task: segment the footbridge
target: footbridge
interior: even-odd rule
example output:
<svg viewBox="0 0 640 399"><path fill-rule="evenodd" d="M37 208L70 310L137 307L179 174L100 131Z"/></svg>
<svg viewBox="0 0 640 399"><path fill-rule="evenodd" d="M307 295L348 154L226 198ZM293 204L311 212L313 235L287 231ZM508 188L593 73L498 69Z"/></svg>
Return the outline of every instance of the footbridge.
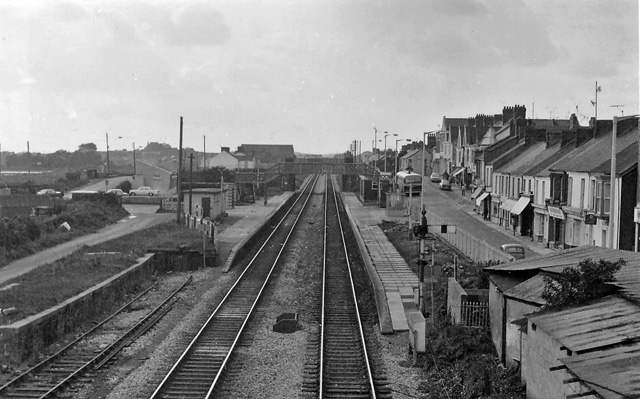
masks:
<svg viewBox="0 0 640 399"><path fill-rule="evenodd" d="M269 182L280 176L300 174L322 174L361 175L366 176L375 181L388 179L390 175L379 171L378 169L370 165L363 163L353 163L337 162L332 159L324 159L321 161L302 161L279 163L272 166L266 169L251 169L245 170L239 169L236 174L236 182L241 183L255 183L260 184Z"/></svg>

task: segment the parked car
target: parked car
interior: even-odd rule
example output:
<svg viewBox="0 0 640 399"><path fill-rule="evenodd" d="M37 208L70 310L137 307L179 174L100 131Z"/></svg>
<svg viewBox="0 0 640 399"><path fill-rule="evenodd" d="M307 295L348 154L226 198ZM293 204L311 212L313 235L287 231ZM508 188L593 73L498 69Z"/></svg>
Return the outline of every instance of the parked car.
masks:
<svg viewBox="0 0 640 399"><path fill-rule="evenodd" d="M443 179L439 184L439 189L442 190L446 190L451 191L451 183L448 181L450 180Z"/></svg>
<svg viewBox="0 0 640 399"><path fill-rule="evenodd" d="M126 193L120 189L110 189L105 193L110 194L112 194L118 197L124 196L128 196L129 194Z"/></svg>
<svg viewBox="0 0 640 399"><path fill-rule="evenodd" d="M155 189L150 188L152 187L142 186L137 189L133 189L129 191L129 195L132 196L143 195L150 196L159 195L159 190Z"/></svg>
<svg viewBox="0 0 640 399"><path fill-rule="evenodd" d="M53 197L57 197L61 198L63 195L63 193L59 191L57 191L53 189L42 189L37 192L36 195L43 196Z"/></svg>
<svg viewBox="0 0 640 399"><path fill-rule="evenodd" d="M512 256L512 257L517 260L526 258L525 257L525 253L524 248L522 245L518 244L504 244L502 245L501 246L501 250Z"/></svg>
<svg viewBox="0 0 640 399"><path fill-rule="evenodd" d="M435 182L437 183L441 182L441 178L442 179L440 174L435 172L430 175L430 180L431 182Z"/></svg>

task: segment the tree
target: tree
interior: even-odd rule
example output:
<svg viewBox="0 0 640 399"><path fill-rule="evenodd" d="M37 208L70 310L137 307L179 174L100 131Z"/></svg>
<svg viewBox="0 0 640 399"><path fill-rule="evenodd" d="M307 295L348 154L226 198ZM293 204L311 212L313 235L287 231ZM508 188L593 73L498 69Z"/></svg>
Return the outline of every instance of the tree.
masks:
<svg viewBox="0 0 640 399"><path fill-rule="evenodd" d="M78 151L85 152L93 151L97 151L97 146L93 143L84 143L86 144L81 144L78 149Z"/></svg>
<svg viewBox="0 0 640 399"><path fill-rule="evenodd" d="M578 304L586 301L604 296L612 292L613 287L605 283L615 281L615 275L626 263L622 258L615 262L607 261L602 259L596 262L589 258L581 261L577 267L566 267L560 274L554 275L545 275L543 278L545 287L541 296L547 303L551 307L555 307Z"/></svg>

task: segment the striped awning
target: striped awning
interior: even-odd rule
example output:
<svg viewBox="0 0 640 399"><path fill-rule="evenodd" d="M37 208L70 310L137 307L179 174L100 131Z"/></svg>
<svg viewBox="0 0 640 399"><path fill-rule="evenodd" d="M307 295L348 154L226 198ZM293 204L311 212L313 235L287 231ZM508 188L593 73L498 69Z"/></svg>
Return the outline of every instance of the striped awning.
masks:
<svg viewBox="0 0 640 399"><path fill-rule="evenodd" d="M450 176L453 176L451 177L456 176L460 174L464 171L464 168L462 168L456 171Z"/></svg>
<svg viewBox="0 0 640 399"><path fill-rule="evenodd" d="M486 197L490 195L491 194L484 192L486 193L481 194L476 200L476 206L480 206L483 200L484 201Z"/></svg>
<svg viewBox="0 0 640 399"><path fill-rule="evenodd" d="M482 187L478 187L473 193L471 196L472 199L474 199L478 197L484 190L484 188Z"/></svg>
<svg viewBox="0 0 640 399"><path fill-rule="evenodd" d="M510 212L515 215L520 215L525 208L529 203L531 198L527 197L520 197L519 199Z"/></svg>
<svg viewBox="0 0 640 399"><path fill-rule="evenodd" d="M514 200L509 199L505 199L500 206L500 209L510 212L516 203L516 201Z"/></svg>
<svg viewBox="0 0 640 399"><path fill-rule="evenodd" d="M557 219L564 220L565 218L563 211L560 208L552 206L547 206L549 216Z"/></svg>

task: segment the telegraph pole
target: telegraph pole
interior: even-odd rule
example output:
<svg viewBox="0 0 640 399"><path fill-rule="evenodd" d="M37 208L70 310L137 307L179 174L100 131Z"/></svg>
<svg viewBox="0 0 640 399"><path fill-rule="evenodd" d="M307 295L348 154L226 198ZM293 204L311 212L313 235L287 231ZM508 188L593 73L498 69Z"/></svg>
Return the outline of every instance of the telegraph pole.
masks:
<svg viewBox="0 0 640 399"><path fill-rule="evenodd" d="M183 118L181 115L180 120L179 145L179 155L177 177L177 224L180 225L181 223L181 216L182 208L181 204L182 190L181 185L182 181L181 179L182 157L182 150L183 128Z"/></svg>
<svg viewBox="0 0 640 399"><path fill-rule="evenodd" d="M189 191L189 215L192 215L192 182L193 162L194 156L192 152L189 157L190 161L190 172Z"/></svg>
<svg viewBox="0 0 640 399"><path fill-rule="evenodd" d="M107 167L107 177L110 173L110 165L109 152L109 148L108 133L106 133L106 149Z"/></svg>

